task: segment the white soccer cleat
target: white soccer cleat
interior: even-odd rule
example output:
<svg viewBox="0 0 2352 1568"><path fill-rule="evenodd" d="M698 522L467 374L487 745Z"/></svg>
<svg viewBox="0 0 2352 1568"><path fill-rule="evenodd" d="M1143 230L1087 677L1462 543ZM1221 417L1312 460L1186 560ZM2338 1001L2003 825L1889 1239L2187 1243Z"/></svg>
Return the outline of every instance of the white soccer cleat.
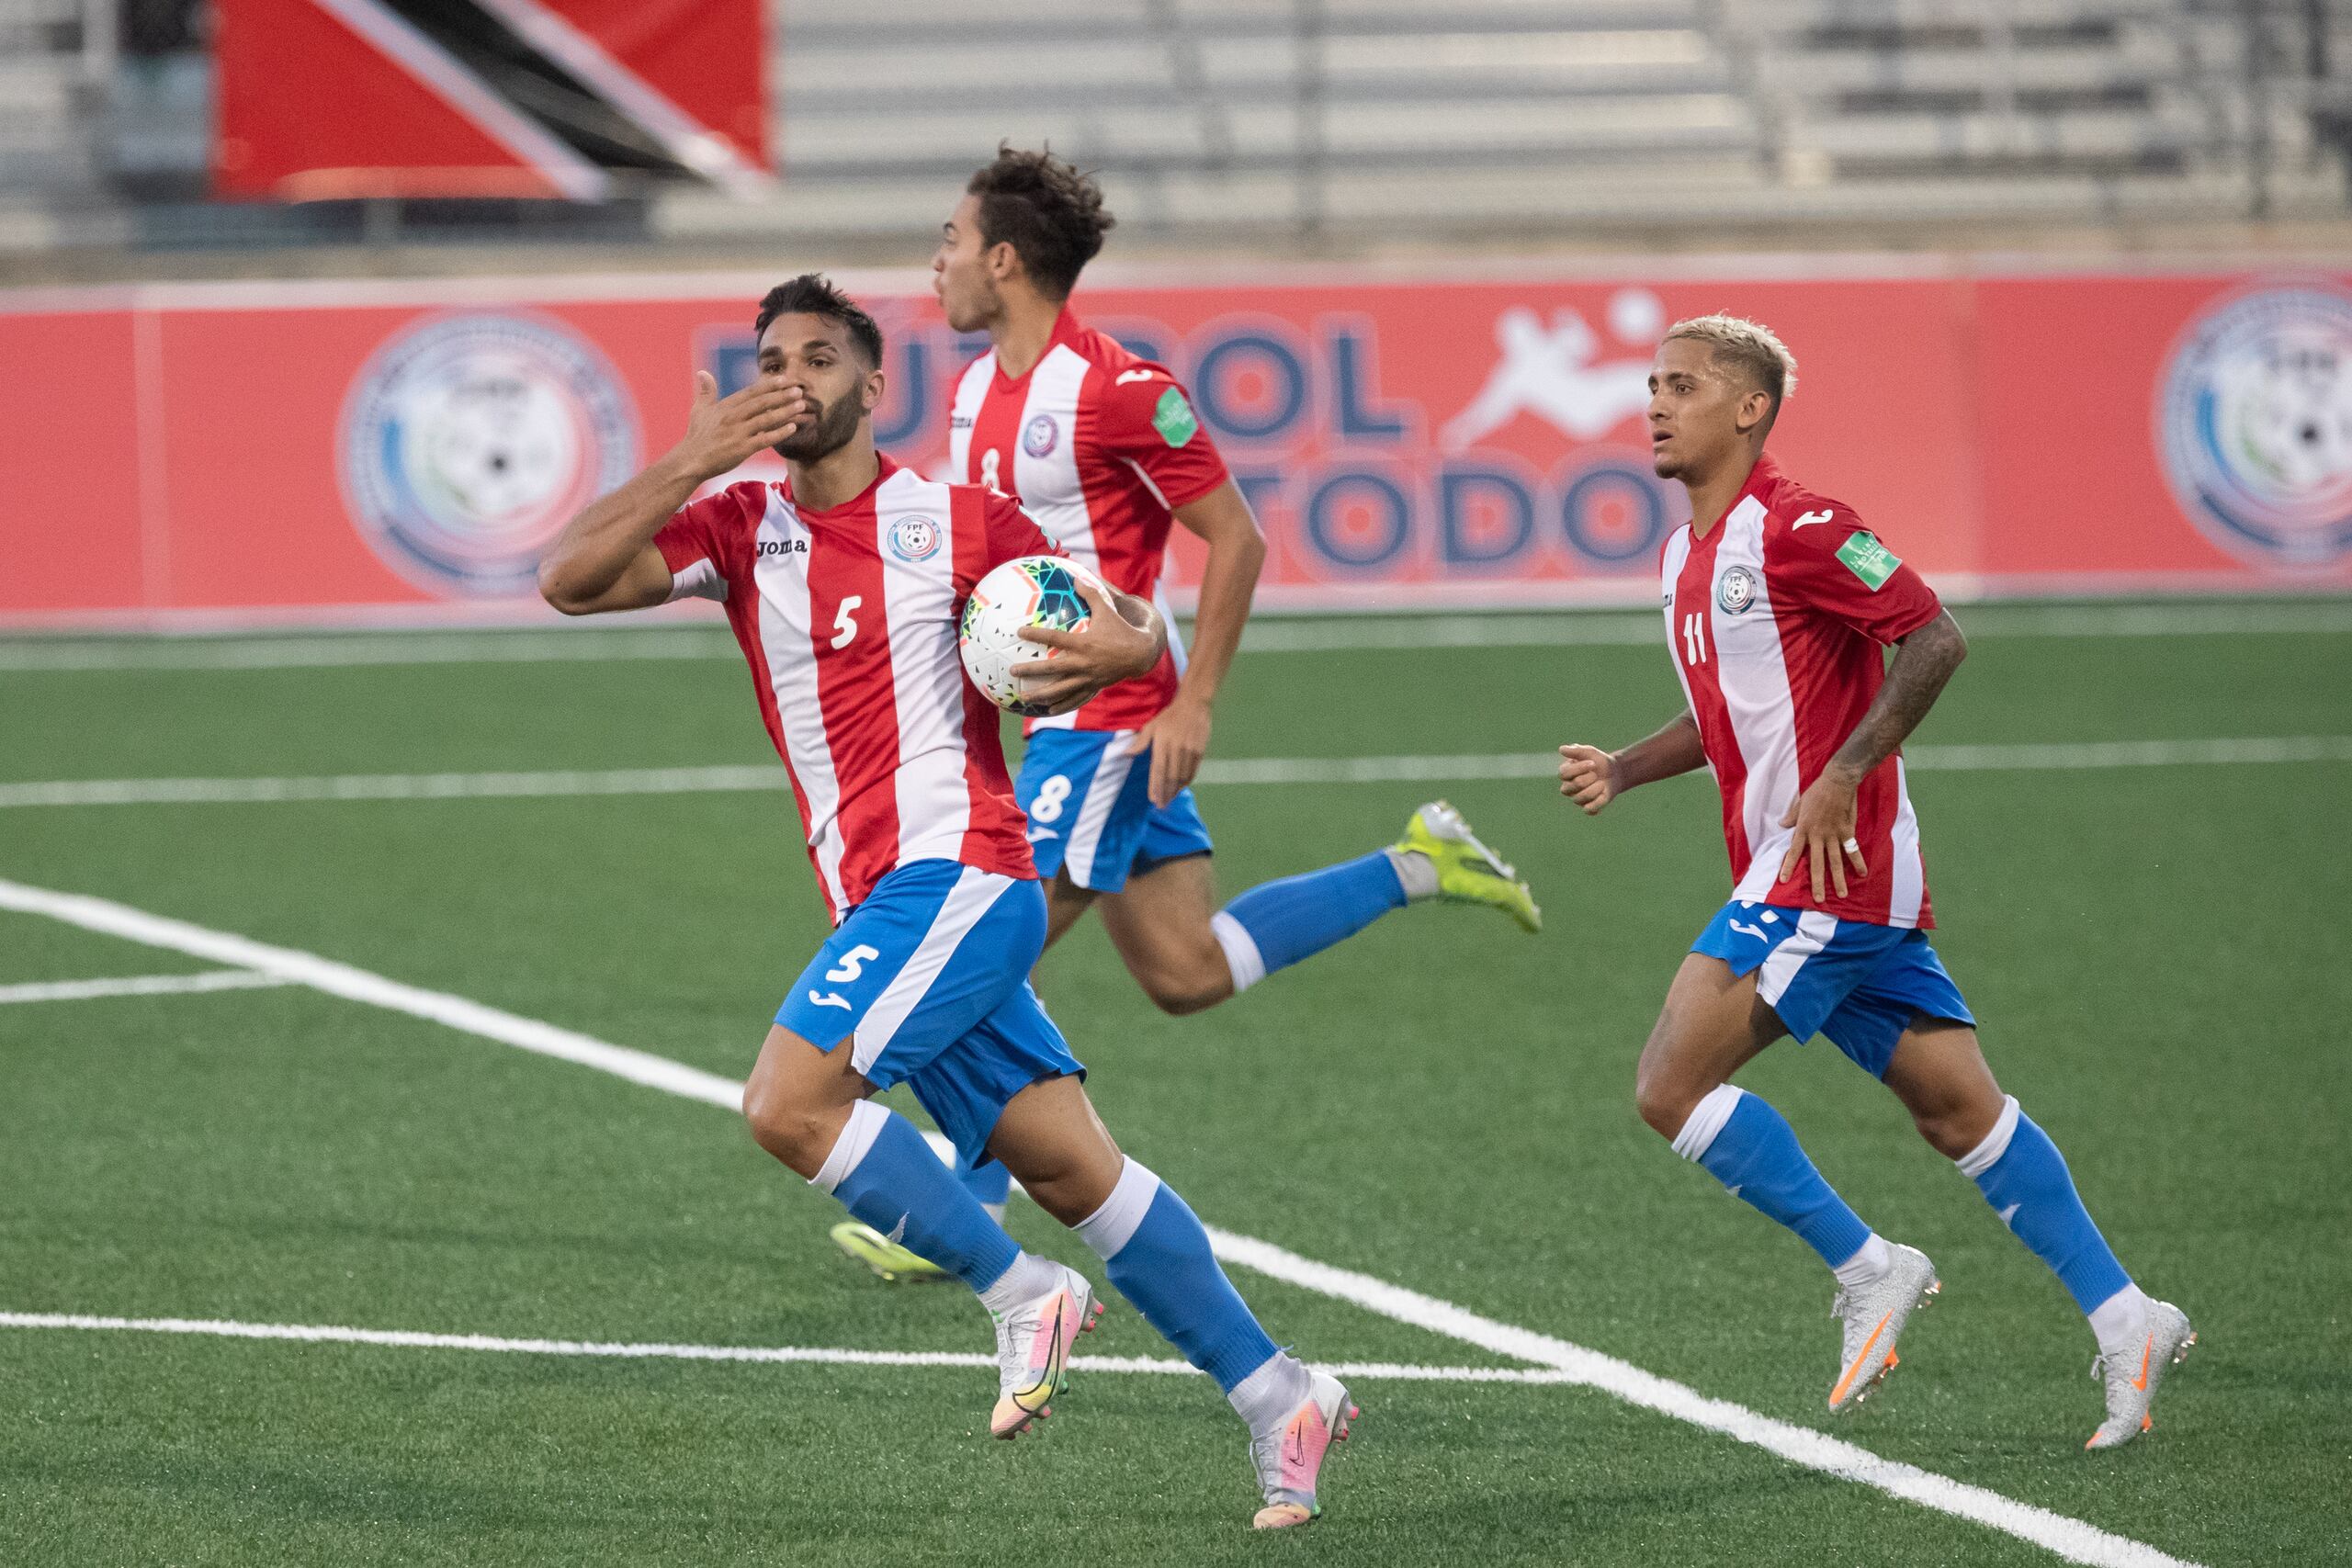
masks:
<svg viewBox="0 0 2352 1568"><path fill-rule="evenodd" d="M2133 1348L2111 1355L2103 1353L2094 1359L2090 1375L2104 1382L2107 1418L2086 1443L2086 1449L2095 1450L2120 1447L2152 1427L2152 1405L2158 1386L2168 1369L2183 1360L2198 1338L2188 1318L2179 1308L2166 1302L2151 1301L2144 1325Z"/></svg>
<svg viewBox="0 0 2352 1568"><path fill-rule="evenodd" d="M1899 1362L1895 1346L1912 1313L1940 1292L1940 1280L1927 1255L1908 1246L1892 1245L1892 1264L1875 1281L1840 1289L1833 1302L1832 1315L1842 1322L1841 1371L1828 1395L1828 1407L1833 1414L1854 1410Z"/></svg>
<svg viewBox="0 0 2352 1568"><path fill-rule="evenodd" d="M1351 1420L1361 1414L1343 1385L1329 1375L1310 1370L1310 1393L1281 1424L1251 1438L1251 1457L1266 1506L1254 1514L1253 1527L1263 1530L1304 1525L1320 1515L1316 1495L1319 1471L1331 1443L1348 1438Z"/></svg>
<svg viewBox="0 0 2352 1568"><path fill-rule="evenodd" d="M1001 1372L1000 1394L991 1416L991 1436L1009 1440L1051 1414L1049 1402L1067 1384L1070 1348L1078 1333L1091 1331L1103 1309L1085 1278L1068 1267L1057 1266L1059 1277L1052 1287L1001 1314L993 1314Z"/></svg>

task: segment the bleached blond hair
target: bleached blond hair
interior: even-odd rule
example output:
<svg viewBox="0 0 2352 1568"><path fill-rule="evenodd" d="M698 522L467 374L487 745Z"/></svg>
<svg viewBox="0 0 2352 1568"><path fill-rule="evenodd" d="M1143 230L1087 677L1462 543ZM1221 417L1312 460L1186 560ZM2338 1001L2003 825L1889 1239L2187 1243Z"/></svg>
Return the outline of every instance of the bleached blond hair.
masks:
<svg viewBox="0 0 2352 1568"><path fill-rule="evenodd" d="M1677 321L1667 331L1664 341L1686 339L1707 344L1713 356L1739 371L1773 400L1770 418L1776 418L1781 402L1795 393L1798 368L1793 355L1770 329L1758 321L1720 312Z"/></svg>

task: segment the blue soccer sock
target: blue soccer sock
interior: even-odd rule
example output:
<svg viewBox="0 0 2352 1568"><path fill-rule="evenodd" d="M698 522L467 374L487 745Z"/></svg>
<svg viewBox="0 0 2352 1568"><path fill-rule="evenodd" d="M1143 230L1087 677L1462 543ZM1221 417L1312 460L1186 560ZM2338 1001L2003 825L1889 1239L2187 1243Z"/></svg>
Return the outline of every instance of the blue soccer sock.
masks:
<svg viewBox="0 0 2352 1568"><path fill-rule="evenodd" d="M978 1292L999 1280L1021 1256L1021 1249L946 1168L910 1122L869 1100L853 1105L850 1119L812 1183L837 1197L854 1216L954 1275Z"/></svg>
<svg viewBox="0 0 2352 1568"><path fill-rule="evenodd" d="M1074 1228L1105 1263L1108 1278L1148 1320L1191 1364L1209 1373L1227 1395L1279 1353L1217 1263L1204 1227L1183 1201L1148 1168L1129 1157L1109 1199Z"/></svg>
<svg viewBox="0 0 2352 1568"><path fill-rule="evenodd" d="M1237 995L1271 973L1301 961L1351 936L1390 910L1405 907L1408 895L1390 852L1383 850L1312 872L1265 883L1246 890L1212 918L1212 929L1227 959Z"/></svg>
<svg viewBox="0 0 2352 1568"><path fill-rule="evenodd" d="M1011 1174L1001 1162L994 1160L976 1168L959 1153L952 1168L961 1185L991 1216L1001 1222L1004 1217L1010 1196Z"/></svg>
<svg viewBox="0 0 2352 1568"><path fill-rule="evenodd" d="M1783 1117L1765 1100L1724 1084L1702 1100L1674 1141L1675 1152L1700 1164L1740 1199L1800 1235L1835 1271L1860 1258L1875 1235L1821 1177Z"/></svg>
<svg viewBox="0 0 2352 1568"><path fill-rule="evenodd" d="M2063 1156L2042 1130L2022 1112L2015 1098L2009 1096L1993 1130L1978 1146L1956 1162L1962 1173L1972 1178L2002 1221L2032 1253L2052 1269L2082 1311L2098 1324L2097 1312L2133 1285L2084 1206Z"/></svg>

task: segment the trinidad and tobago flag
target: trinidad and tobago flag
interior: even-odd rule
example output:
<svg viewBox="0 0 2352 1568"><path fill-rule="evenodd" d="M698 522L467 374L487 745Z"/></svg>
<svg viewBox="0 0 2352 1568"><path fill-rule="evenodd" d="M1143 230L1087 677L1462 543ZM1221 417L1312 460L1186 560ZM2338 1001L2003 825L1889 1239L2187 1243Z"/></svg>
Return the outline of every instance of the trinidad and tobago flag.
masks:
<svg viewBox="0 0 2352 1568"><path fill-rule="evenodd" d="M615 193L616 175L698 179L741 195L768 188L771 153L764 89L767 49L762 0L217 0L218 120L213 165L218 194L296 200L384 197L535 197L595 202Z"/></svg>

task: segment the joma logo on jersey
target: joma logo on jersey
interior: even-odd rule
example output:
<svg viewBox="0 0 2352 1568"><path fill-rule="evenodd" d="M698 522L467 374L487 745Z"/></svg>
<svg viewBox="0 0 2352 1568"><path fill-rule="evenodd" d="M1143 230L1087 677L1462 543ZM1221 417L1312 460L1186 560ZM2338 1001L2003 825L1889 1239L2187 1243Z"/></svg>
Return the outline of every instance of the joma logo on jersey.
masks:
<svg viewBox="0 0 2352 1568"><path fill-rule="evenodd" d="M801 538L763 539L755 543L755 555L759 558L774 558L795 553L807 555L809 548L808 540Z"/></svg>

